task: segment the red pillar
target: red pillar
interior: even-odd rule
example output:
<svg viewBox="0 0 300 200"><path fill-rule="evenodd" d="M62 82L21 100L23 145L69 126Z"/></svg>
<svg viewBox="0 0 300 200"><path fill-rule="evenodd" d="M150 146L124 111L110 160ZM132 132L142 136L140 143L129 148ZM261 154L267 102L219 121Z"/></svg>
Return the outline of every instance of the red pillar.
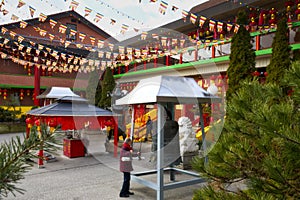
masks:
<svg viewBox="0 0 300 200"><path fill-rule="evenodd" d="M257 35L256 38L256 50L260 50L260 35Z"/></svg>
<svg viewBox="0 0 300 200"><path fill-rule="evenodd" d="M118 153L117 151L118 145L118 119L114 120L114 157L117 157Z"/></svg>
<svg viewBox="0 0 300 200"><path fill-rule="evenodd" d="M144 70L146 70L147 69L146 64L147 64L146 61L146 59L143 64L144 66Z"/></svg>
<svg viewBox="0 0 300 200"><path fill-rule="evenodd" d="M128 65L126 65L125 67L125 71L127 74L128 70Z"/></svg>
<svg viewBox="0 0 300 200"><path fill-rule="evenodd" d="M118 74L122 73L121 72L121 66L119 66L118 69Z"/></svg>
<svg viewBox="0 0 300 200"><path fill-rule="evenodd" d="M194 61L197 61L198 59L198 49L196 45L195 50Z"/></svg>
<svg viewBox="0 0 300 200"><path fill-rule="evenodd" d="M157 58L154 58L154 68L158 67L157 66Z"/></svg>
<svg viewBox="0 0 300 200"><path fill-rule="evenodd" d="M212 48L212 58L215 58L215 46L214 45L210 48Z"/></svg>
<svg viewBox="0 0 300 200"><path fill-rule="evenodd" d="M166 59L166 66L169 66L169 56L167 54Z"/></svg>
<svg viewBox="0 0 300 200"><path fill-rule="evenodd" d="M39 106L39 99L35 98L40 94L40 68L35 65L34 68L34 104L35 106Z"/></svg>
<svg viewBox="0 0 300 200"><path fill-rule="evenodd" d="M180 55L179 64L182 64L183 62L183 54L181 52Z"/></svg>

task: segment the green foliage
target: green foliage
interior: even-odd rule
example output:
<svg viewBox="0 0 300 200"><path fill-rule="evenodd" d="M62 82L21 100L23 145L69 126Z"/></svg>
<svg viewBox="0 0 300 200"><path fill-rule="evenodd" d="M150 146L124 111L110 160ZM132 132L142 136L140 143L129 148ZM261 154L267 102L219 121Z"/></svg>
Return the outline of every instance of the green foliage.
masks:
<svg viewBox="0 0 300 200"><path fill-rule="evenodd" d="M292 96L287 96L282 88L276 84L268 84L262 85L255 81L245 81L238 92L232 96L230 103L227 107L227 112L230 116L230 123L225 123L225 127L219 140L208 156L209 162L205 166L203 158L194 159L193 166L201 175L209 180L209 184L195 193L194 199L300 199L300 179L299 175L300 163L300 126L299 122L300 118L299 108L300 98L300 63L296 63L284 78L284 83L293 88Z"/></svg>
<svg viewBox="0 0 300 200"><path fill-rule="evenodd" d="M19 110L9 110L8 108L4 109L5 108L0 107L0 122L12 122L17 120L17 117L16 116L22 112Z"/></svg>
<svg viewBox="0 0 300 200"><path fill-rule="evenodd" d="M107 67L106 69L102 83L102 91L100 103L98 106L106 109L110 107L111 107L111 95L110 95L114 89L116 84L110 67Z"/></svg>
<svg viewBox="0 0 300 200"><path fill-rule="evenodd" d="M99 70L94 70L96 71L91 72L89 77L88 84L88 85L86 89L86 96L89 101L89 103L94 105L98 105L101 98L101 94L102 90L101 85L99 74L100 73Z"/></svg>
<svg viewBox="0 0 300 200"><path fill-rule="evenodd" d="M228 79L228 89L226 93L226 98L228 102L233 94L238 90L241 84L244 80L252 78L252 74L255 70L255 52L252 48L250 33L246 29L242 24L237 33L233 36L231 46L231 50L229 67L227 71ZM238 16L238 21L244 22L245 12L240 12Z"/></svg>
<svg viewBox="0 0 300 200"><path fill-rule="evenodd" d="M277 28L274 39L273 38L272 49L272 55L270 63L267 67L267 71L268 75L266 79L268 83L278 84L282 87L282 79L284 75L285 70L290 68L291 64L291 60L290 55L291 48L289 45L289 40L287 22L286 18L282 18L278 23Z"/></svg>
<svg viewBox="0 0 300 200"><path fill-rule="evenodd" d="M24 193L23 189L17 187L16 184L22 179L24 179L24 173L28 171L32 166L32 162L28 162L28 159L38 158L35 152L43 146L43 149L48 152L55 152L57 148L54 144L60 143L56 140L55 133L50 133L47 129L45 125L41 125L41 138L36 128L37 127L33 127L28 139L25 139L25 134L23 139L16 137L1 144L0 149L0 197L7 197L8 194L11 193L15 196L15 192Z"/></svg>

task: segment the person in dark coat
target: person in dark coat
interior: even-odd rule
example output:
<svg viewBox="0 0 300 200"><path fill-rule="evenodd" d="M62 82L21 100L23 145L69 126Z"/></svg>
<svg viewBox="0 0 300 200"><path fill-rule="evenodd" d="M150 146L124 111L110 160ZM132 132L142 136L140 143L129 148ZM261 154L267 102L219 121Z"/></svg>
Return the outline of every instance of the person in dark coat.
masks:
<svg viewBox="0 0 300 200"><path fill-rule="evenodd" d="M122 188L119 195L121 197L129 197L129 195L133 195L134 193L129 191L130 185L130 181L131 177L130 172L133 171L132 162L132 158L133 156L137 156L141 153L140 152L134 153L132 147L131 148L132 141L130 138L126 138L122 146L120 153L120 171L123 172L124 177L123 182Z"/></svg>

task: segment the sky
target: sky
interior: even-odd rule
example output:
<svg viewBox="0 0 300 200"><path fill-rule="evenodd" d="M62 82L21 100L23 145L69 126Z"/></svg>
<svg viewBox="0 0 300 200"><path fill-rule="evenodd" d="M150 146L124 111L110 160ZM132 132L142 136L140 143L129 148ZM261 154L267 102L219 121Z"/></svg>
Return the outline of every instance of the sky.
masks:
<svg viewBox="0 0 300 200"><path fill-rule="evenodd" d="M92 11L85 17L106 32L120 41L141 33L148 30L152 29L179 19L182 17L182 10L189 11L191 8L209 0L168 0L162 1L168 4L165 14L160 13L159 10L161 6L161 0L158 0L154 3L149 0L74 0L79 3L75 11L84 16L86 7ZM0 13L0 25L32 18L29 10L29 6L35 9L35 12L33 18L38 18L41 13L47 15L70 10L70 5L73 0L21 0L26 4L18 9L17 7L19 0L5 0L1 10L7 10L8 14L4 15ZM97 13L103 15L103 17L98 23L94 22L94 19ZM128 28L123 35L121 31L124 23ZM12 15L16 15L19 19L15 21L11 20ZM111 18L117 22L113 26L111 23ZM172 11L173 6L178 7L177 11Z"/></svg>

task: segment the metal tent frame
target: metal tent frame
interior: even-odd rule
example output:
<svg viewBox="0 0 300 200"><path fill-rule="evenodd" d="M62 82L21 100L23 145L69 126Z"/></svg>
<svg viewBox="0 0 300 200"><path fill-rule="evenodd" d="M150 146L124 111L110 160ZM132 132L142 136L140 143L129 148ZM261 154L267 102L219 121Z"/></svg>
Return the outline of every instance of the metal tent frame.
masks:
<svg viewBox="0 0 300 200"><path fill-rule="evenodd" d="M117 100L115 104L120 105L150 104L158 104L157 119L157 163L156 170L145 171L131 174L132 180L151 188L157 191L157 199L160 200L164 199L164 190L173 189L177 188L205 182L206 181L196 173L189 171L170 167L164 168L163 165L164 153L162 149L163 147L164 136L161 132L163 124L163 106L169 104L185 104L198 103L200 113L200 119L202 132L203 150L206 151L206 145L204 129L204 123L201 103L211 103L220 102L220 98L212 95L198 85L193 78L180 77L176 76L158 76L141 80L135 88L123 98ZM171 181L175 181L175 171L194 177L190 180L172 182L164 185L164 171L170 171L171 177L170 175ZM155 183L142 178L142 176L149 175L152 174L157 174L157 182ZM131 137L133 135L134 125L134 120L132 115ZM207 161L206 157L205 161Z"/></svg>

